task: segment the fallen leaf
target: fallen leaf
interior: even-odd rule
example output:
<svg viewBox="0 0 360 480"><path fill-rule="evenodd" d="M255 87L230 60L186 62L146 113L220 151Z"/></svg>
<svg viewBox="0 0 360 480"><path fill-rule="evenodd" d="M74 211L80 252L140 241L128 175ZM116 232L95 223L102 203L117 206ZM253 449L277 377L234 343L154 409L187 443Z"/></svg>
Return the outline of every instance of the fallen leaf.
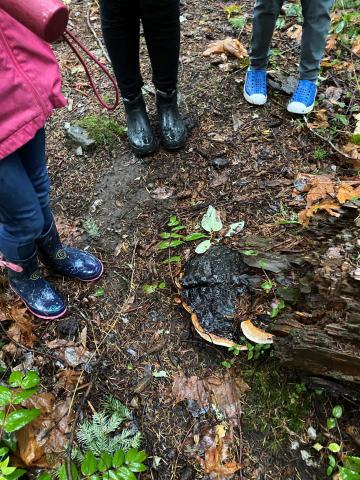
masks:
<svg viewBox="0 0 360 480"><path fill-rule="evenodd" d="M326 46L325 48L326 52L330 52L336 49L337 45L337 35L335 34L333 34L328 36Z"/></svg>
<svg viewBox="0 0 360 480"><path fill-rule="evenodd" d="M336 196L339 202L342 204L348 201L350 201L360 197L360 185L356 188L349 184L343 184L339 185Z"/></svg>
<svg viewBox="0 0 360 480"><path fill-rule="evenodd" d="M219 40L212 43L209 46L203 53L204 56L211 56L209 55L228 53L239 59L243 58L247 56L247 50L241 43L238 39L228 37L223 40Z"/></svg>
<svg viewBox="0 0 360 480"><path fill-rule="evenodd" d="M64 401L55 402L55 396L51 393L43 393L31 397L24 402L23 406L29 408L39 408L42 414L32 422L16 433L20 458L27 467L53 468L61 463L63 454L66 448L69 433L71 429L72 413L69 414L71 399L69 398Z"/></svg>
<svg viewBox="0 0 360 480"><path fill-rule="evenodd" d="M325 91L325 97L333 103L335 103L339 101L343 93L343 90L340 88L333 86L329 86Z"/></svg>
<svg viewBox="0 0 360 480"><path fill-rule="evenodd" d="M158 200L164 200L170 198L174 195L175 189L173 188L163 187L159 187L151 192L151 197Z"/></svg>
<svg viewBox="0 0 360 480"><path fill-rule="evenodd" d="M66 390L67 391L72 391L74 386L78 383L79 379L83 372L71 369L62 369L56 376L58 380L57 381L55 386L57 390L62 389Z"/></svg>
<svg viewBox="0 0 360 480"><path fill-rule="evenodd" d="M9 318L15 322L10 327L7 333L13 339L17 342L24 345L28 347L33 347L36 337L33 331L35 327L31 321L30 316L26 308L11 307L9 314Z"/></svg>
<svg viewBox="0 0 360 480"><path fill-rule="evenodd" d="M341 214L337 211L341 209L340 208L336 201L331 201L323 200L323 201L308 208L299 212L298 216L299 222L306 227L309 223L311 217L320 210L324 210L330 215L338 218Z"/></svg>
<svg viewBox="0 0 360 480"><path fill-rule="evenodd" d="M302 26L300 25L292 25L286 32L288 37L292 39L299 45L301 44L302 30Z"/></svg>
<svg viewBox="0 0 360 480"><path fill-rule="evenodd" d="M65 243L69 245L74 245L79 242L85 230L79 227L79 222L75 221L76 222L71 222L64 217L60 215L55 215L55 222L60 236L62 240Z"/></svg>
<svg viewBox="0 0 360 480"><path fill-rule="evenodd" d="M360 145L357 145L349 142L341 148L342 151L356 161L360 161Z"/></svg>
<svg viewBox="0 0 360 480"><path fill-rule="evenodd" d="M352 46L352 52L357 55L360 55L360 36L358 35L356 36L355 37Z"/></svg>
<svg viewBox="0 0 360 480"><path fill-rule="evenodd" d="M312 122L308 124L310 128L316 129L321 128L321 129L325 129L329 127L328 118L326 109L320 109L322 110L318 110L315 114L315 118Z"/></svg>

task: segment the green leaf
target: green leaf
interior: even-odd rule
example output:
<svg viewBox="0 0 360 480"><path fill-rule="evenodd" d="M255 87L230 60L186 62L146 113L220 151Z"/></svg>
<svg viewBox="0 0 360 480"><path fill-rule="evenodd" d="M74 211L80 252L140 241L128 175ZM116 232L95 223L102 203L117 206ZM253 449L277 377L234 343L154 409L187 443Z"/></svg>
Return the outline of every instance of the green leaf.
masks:
<svg viewBox="0 0 360 480"><path fill-rule="evenodd" d="M272 281L270 280L266 280L268 281L264 281L261 285L261 288L267 292L269 292L273 289L273 285L274 286Z"/></svg>
<svg viewBox="0 0 360 480"><path fill-rule="evenodd" d="M138 451L138 450L134 448L132 449L131 449L126 453L125 460L127 464L132 463L141 463L147 459L147 455L145 451Z"/></svg>
<svg viewBox="0 0 360 480"><path fill-rule="evenodd" d="M17 410L10 413L6 418L4 426L4 432L13 432L19 430L25 426L40 415L41 411L38 409L20 409L22 410Z"/></svg>
<svg viewBox="0 0 360 480"><path fill-rule="evenodd" d="M337 453L341 450L341 446L339 444L335 443L330 443L327 448L329 448L327 449L333 453Z"/></svg>
<svg viewBox="0 0 360 480"><path fill-rule="evenodd" d="M202 233L192 233L194 234L190 234L185 237L184 240L188 242L193 241L195 241L204 238L208 238L208 236Z"/></svg>
<svg viewBox="0 0 360 480"><path fill-rule="evenodd" d="M336 463L336 460L334 456L332 455L328 455L328 463L331 467L335 467Z"/></svg>
<svg viewBox="0 0 360 480"><path fill-rule="evenodd" d="M158 286L159 289L165 289L166 287L166 283L163 281L159 283Z"/></svg>
<svg viewBox="0 0 360 480"><path fill-rule="evenodd" d="M343 414L343 408L339 405L337 405L333 408L332 413L333 417L335 417L337 419L341 418Z"/></svg>
<svg viewBox="0 0 360 480"><path fill-rule="evenodd" d="M223 367L228 369L231 368L232 365L231 362L227 361L223 361L221 364Z"/></svg>
<svg viewBox="0 0 360 480"><path fill-rule="evenodd" d="M340 20L337 25L335 29L335 33L337 34L341 33L344 28L345 28L346 24L345 20Z"/></svg>
<svg viewBox="0 0 360 480"><path fill-rule="evenodd" d="M164 264L179 263L181 260L181 256L172 256L162 262Z"/></svg>
<svg viewBox="0 0 360 480"><path fill-rule="evenodd" d="M128 468L124 466L122 466L115 472L118 474L118 478L122 480L136 480L136 477L134 473Z"/></svg>
<svg viewBox="0 0 360 480"><path fill-rule="evenodd" d="M9 378L9 382L10 386L15 387L19 387L21 384L23 377L23 376L22 372L18 371L13 371L10 376Z"/></svg>
<svg viewBox="0 0 360 480"><path fill-rule="evenodd" d="M112 463L113 467L117 468L123 465L125 461L125 454L123 450L117 450L114 455L113 458Z"/></svg>
<svg viewBox="0 0 360 480"><path fill-rule="evenodd" d="M170 247L170 241L168 240L161 242L157 244L156 248L160 250L162 250L166 249Z"/></svg>
<svg viewBox="0 0 360 480"><path fill-rule="evenodd" d="M37 480L51 480L51 476L48 472L44 471L42 472L41 472L39 476L38 475Z"/></svg>
<svg viewBox="0 0 360 480"><path fill-rule="evenodd" d="M211 246L211 242L210 240L206 240L197 245L195 251L197 254L202 254L206 252Z"/></svg>
<svg viewBox="0 0 360 480"><path fill-rule="evenodd" d="M116 470L110 470L104 474L102 478L108 480L119 480L119 477Z"/></svg>
<svg viewBox="0 0 360 480"><path fill-rule="evenodd" d="M235 28L241 31L242 31L246 24L246 18L242 17L235 17L229 19L229 23Z"/></svg>
<svg viewBox="0 0 360 480"><path fill-rule="evenodd" d="M24 469L20 469L16 468L16 470L11 474L7 476L7 480L16 480L28 472ZM51 479L50 475L49 478L50 479Z"/></svg>
<svg viewBox="0 0 360 480"><path fill-rule="evenodd" d="M244 221L239 221L241 222L234 223L230 225L230 229L228 231L225 235L225 237L232 237L237 234L241 232L244 229L245 223Z"/></svg>
<svg viewBox="0 0 360 480"><path fill-rule="evenodd" d="M323 445L322 445L318 443L317 443L313 445L313 448L317 451L319 452L320 451L323 449Z"/></svg>
<svg viewBox="0 0 360 480"><path fill-rule="evenodd" d="M5 467L0 470L2 470L2 474L6 476L9 475L13 474L15 472L16 468L17 467Z"/></svg>
<svg viewBox="0 0 360 480"><path fill-rule="evenodd" d="M25 390L15 393L12 400L13 405L14 404L19 404L21 403L28 398L34 395L38 392L38 388L34 388L32 389Z"/></svg>
<svg viewBox="0 0 360 480"><path fill-rule="evenodd" d="M0 447L0 457L2 457L8 453L9 451L10 450L6 447L2 447L1 449Z"/></svg>
<svg viewBox="0 0 360 480"><path fill-rule="evenodd" d="M153 373L153 377L156 378L168 378L168 374L167 372L163 370L157 371L155 370Z"/></svg>
<svg viewBox="0 0 360 480"><path fill-rule="evenodd" d="M174 227L170 230L173 232L175 232L183 230L187 228L187 227L183 225L179 225Z"/></svg>
<svg viewBox="0 0 360 480"><path fill-rule="evenodd" d="M3 406L10 404L12 397L12 392L7 388L3 386L0 386L0 407Z"/></svg>
<svg viewBox="0 0 360 480"><path fill-rule="evenodd" d="M331 417L332 418L327 419L327 427L328 429L332 429L335 428L337 423L335 418Z"/></svg>
<svg viewBox="0 0 360 480"><path fill-rule="evenodd" d="M220 217L218 213L214 207L210 205L208 208L207 212L203 217L201 223L202 228L206 231L210 233L220 231L223 227Z"/></svg>
<svg viewBox="0 0 360 480"><path fill-rule="evenodd" d="M9 463L10 459L10 457L6 457L5 460L4 459L1 463L0 461L0 468L2 471L2 469L7 467Z"/></svg>
<svg viewBox="0 0 360 480"><path fill-rule="evenodd" d="M129 467L128 467L132 472L136 472L141 473L139 472L144 472L148 469L147 468L144 464L140 463L137 463L136 462L129 464Z"/></svg>
<svg viewBox="0 0 360 480"><path fill-rule="evenodd" d="M255 250L249 249L251 250L243 250L239 253L241 253L246 256L258 256L259 254L260 253L256 250Z"/></svg>
<svg viewBox="0 0 360 480"><path fill-rule="evenodd" d="M358 473L360 473L360 457L350 456L345 456L345 457L343 461L345 467L354 471Z"/></svg>
<svg viewBox="0 0 360 480"><path fill-rule="evenodd" d="M150 284L145 284L144 286L143 284L143 289L144 293L148 294L152 294L153 293L157 290L158 286L157 284L149 285Z"/></svg>
<svg viewBox="0 0 360 480"><path fill-rule="evenodd" d="M285 308L285 304L284 300L281 299L281 300L277 302L276 306L273 307L270 316L272 317L270 318L275 318L280 312L282 310Z"/></svg>
<svg viewBox="0 0 360 480"><path fill-rule="evenodd" d="M112 459L111 455L106 452L103 452L100 457L99 461L98 462L98 470L103 472L104 471L112 467Z"/></svg>
<svg viewBox="0 0 360 480"><path fill-rule="evenodd" d="M169 221L168 226L171 227L175 227L179 225L180 223L176 216L177 215L171 215Z"/></svg>
<svg viewBox="0 0 360 480"><path fill-rule="evenodd" d="M89 451L85 453L84 458L81 464L81 471L84 476L86 476L93 475L97 470L97 461L93 453L94 452Z"/></svg>
<svg viewBox="0 0 360 480"><path fill-rule="evenodd" d="M185 241L179 240L174 240L170 242L169 247L177 247L185 243L183 242Z"/></svg>
<svg viewBox="0 0 360 480"><path fill-rule="evenodd" d="M171 235L170 233L164 232L159 235L161 237L159 238L165 239L169 239Z"/></svg>
<svg viewBox="0 0 360 480"><path fill-rule="evenodd" d="M97 289L94 295L94 296L98 298L103 297L104 297L105 293L105 289L102 287L101 287Z"/></svg>
<svg viewBox="0 0 360 480"><path fill-rule="evenodd" d="M38 386L40 382L40 378L37 372L33 371L28 371L30 372L27 372L24 378L21 383L22 388L26 390L31 389Z"/></svg>
<svg viewBox="0 0 360 480"><path fill-rule="evenodd" d="M329 477L330 477L334 469L332 466L328 466L326 471L326 475Z"/></svg>
<svg viewBox="0 0 360 480"><path fill-rule="evenodd" d="M340 480L360 480L360 474L353 471L349 469L339 466L339 468Z"/></svg>

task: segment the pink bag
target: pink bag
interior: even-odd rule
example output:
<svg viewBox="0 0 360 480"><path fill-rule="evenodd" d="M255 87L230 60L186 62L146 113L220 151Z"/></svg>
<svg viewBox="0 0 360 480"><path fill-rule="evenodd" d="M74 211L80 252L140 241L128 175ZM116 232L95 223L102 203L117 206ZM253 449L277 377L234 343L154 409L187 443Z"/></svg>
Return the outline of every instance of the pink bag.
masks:
<svg viewBox="0 0 360 480"><path fill-rule="evenodd" d="M50 43L59 39L64 32L66 28L69 16L69 11L65 5L59 0L0 0L0 7L10 15L34 33L44 40Z"/></svg>

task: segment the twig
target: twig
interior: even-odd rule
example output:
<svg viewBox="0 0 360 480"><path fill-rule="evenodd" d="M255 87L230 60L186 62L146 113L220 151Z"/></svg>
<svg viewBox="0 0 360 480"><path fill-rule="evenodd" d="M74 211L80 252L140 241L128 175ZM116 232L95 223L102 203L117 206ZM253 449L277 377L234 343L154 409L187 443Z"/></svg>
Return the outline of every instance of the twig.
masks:
<svg viewBox="0 0 360 480"><path fill-rule="evenodd" d="M73 480L71 464L71 459L72 447L74 440L77 423L81 412L84 405L89 395L94 383L93 379L89 384L86 391L81 400L76 412L67 448L66 464L67 478L69 480Z"/></svg>
<svg viewBox="0 0 360 480"><path fill-rule="evenodd" d="M331 148L335 151L340 155L352 161L354 160L352 157L343 152L331 142L332 141L325 137L324 137L317 132L313 129L310 126L306 118L305 119L305 123L310 132L317 137L323 141L329 144Z"/></svg>
<svg viewBox="0 0 360 480"><path fill-rule="evenodd" d="M95 30L92 26L91 24L90 15L91 3L89 3L86 16L87 22L88 27L97 42L103 53L108 63L112 63L111 62L110 58L100 39L97 34Z"/></svg>

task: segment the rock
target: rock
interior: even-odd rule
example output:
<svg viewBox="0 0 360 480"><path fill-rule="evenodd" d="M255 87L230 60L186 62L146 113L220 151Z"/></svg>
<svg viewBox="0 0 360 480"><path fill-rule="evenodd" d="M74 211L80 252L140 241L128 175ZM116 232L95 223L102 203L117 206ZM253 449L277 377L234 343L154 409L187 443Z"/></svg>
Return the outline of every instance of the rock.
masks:
<svg viewBox="0 0 360 480"><path fill-rule="evenodd" d="M216 168L220 169L225 167L229 164L229 160L227 158L223 157L214 157L210 162L211 165Z"/></svg>
<svg viewBox="0 0 360 480"><path fill-rule="evenodd" d="M268 82L270 86L276 90L281 91L288 94L292 94L296 88L297 82L297 77L284 75L280 72L274 72L273 74L269 75Z"/></svg>
<svg viewBox="0 0 360 480"><path fill-rule="evenodd" d="M89 137L88 132L84 129L77 125L72 125L66 122L65 127L66 131L69 138L74 142L82 147L88 147L94 144L95 142L94 140Z"/></svg>

